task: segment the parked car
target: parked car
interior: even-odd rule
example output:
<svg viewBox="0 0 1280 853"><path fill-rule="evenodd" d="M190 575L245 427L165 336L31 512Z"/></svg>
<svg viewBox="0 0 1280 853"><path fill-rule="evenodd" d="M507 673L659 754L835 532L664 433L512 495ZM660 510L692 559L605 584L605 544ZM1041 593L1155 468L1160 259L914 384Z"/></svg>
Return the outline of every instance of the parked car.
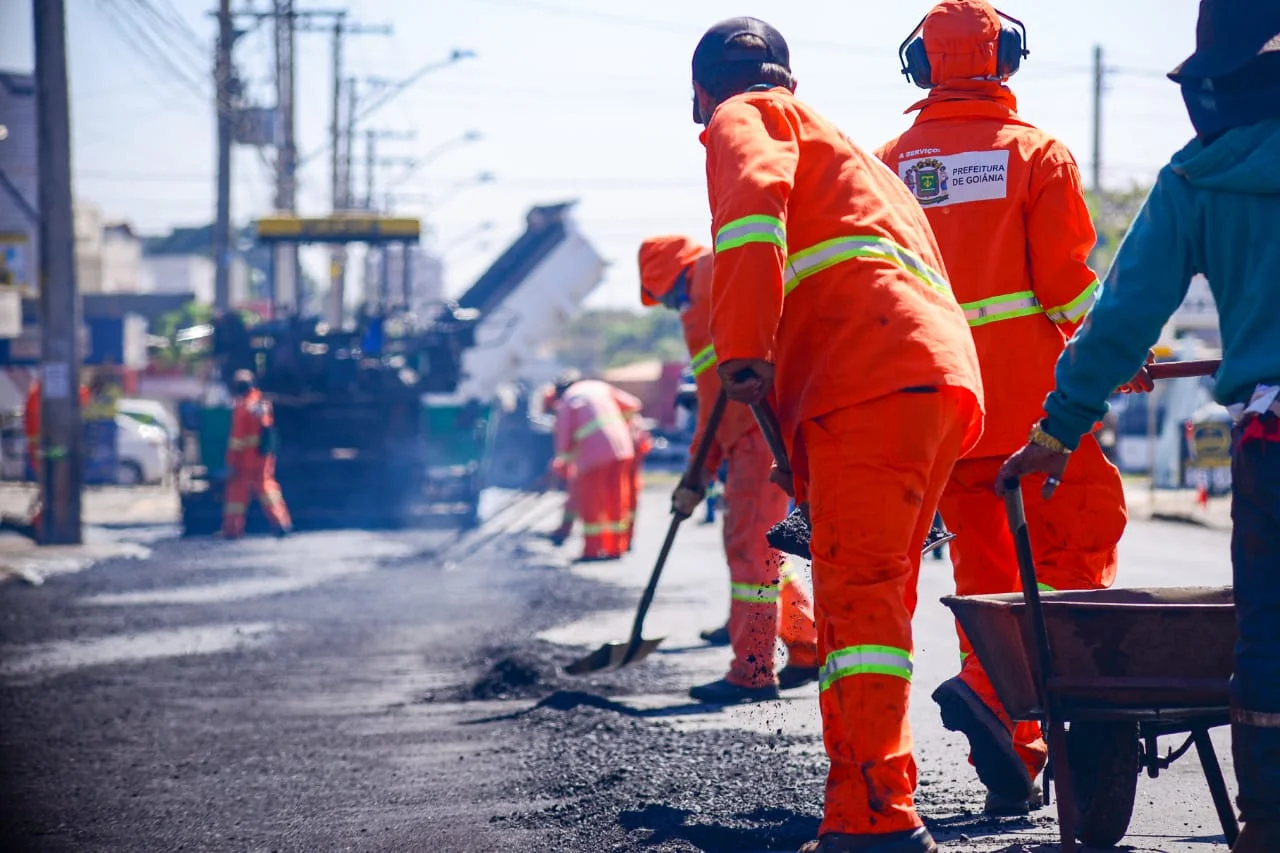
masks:
<svg viewBox="0 0 1280 853"><path fill-rule="evenodd" d="M142 423L128 415L121 413L115 417L117 440L116 484L125 486L160 483L173 468L172 445L164 429Z"/></svg>

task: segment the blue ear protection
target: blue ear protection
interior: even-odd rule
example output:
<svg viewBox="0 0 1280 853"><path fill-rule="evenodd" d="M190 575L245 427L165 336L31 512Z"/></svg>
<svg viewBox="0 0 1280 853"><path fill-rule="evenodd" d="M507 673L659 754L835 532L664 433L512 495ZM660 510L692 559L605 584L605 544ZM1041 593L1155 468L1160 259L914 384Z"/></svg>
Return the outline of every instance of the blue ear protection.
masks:
<svg viewBox="0 0 1280 853"><path fill-rule="evenodd" d="M1010 77L1018 71L1022 60L1028 56L1026 26L1020 21L996 9L997 15L1015 25L1015 27L1003 27L997 39L996 76L1002 79ZM921 32L925 19L923 19L900 46L899 52L903 75L911 82L924 89L933 88L932 71Z"/></svg>

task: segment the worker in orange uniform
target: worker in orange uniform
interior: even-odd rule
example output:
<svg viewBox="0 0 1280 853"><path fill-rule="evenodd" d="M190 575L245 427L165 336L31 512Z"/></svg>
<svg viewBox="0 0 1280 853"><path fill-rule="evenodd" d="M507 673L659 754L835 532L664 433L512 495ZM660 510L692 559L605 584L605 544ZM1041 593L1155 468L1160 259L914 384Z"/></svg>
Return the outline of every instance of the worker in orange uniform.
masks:
<svg viewBox="0 0 1280 853"><path fill-rule="evenodd" d="M659 305L679 311L698 392L698 424L690 451L694 455L703 441L711 442L700 481L682 484L673 499L677 513L689 516L705 494L706 485L724 460L728 459L723 537L730 575L729 637L735 655L725 678L693 688L689 693L697 700L724 704L777 698L781 689L795 688L815 680L819 674L817 640L812 601L797 575L765 540L769 527L787 514L787 495L769 484L772 456L748 408L739 405L727 410L715 435L706 436L707 420L721 389L708 322L711 310L712 251L685 236L659 236L642 242L639 252L641 302L648 306ZM775 674L775 647L780 636L788 650L787 665Z"/></svg>
<svg viewBox="0 0 1280 853"><path fill-rule="evenodd" d="M27 458L38 486L42 476L41 463L42 383L37 376L30 383L24 409L24 418ZM41 533L42 517L42 499L41 494L38 489L30 508L31 515L30 532L33 538L39 539ZM82 413L90 406L91 394L87 385L81 383L79 389L79 400Z"/></svg>
<svg viewBox="0 0 1280 853"><path fill-rule="evenodd" d="M919 111L911 128L877 152L919 200L934 231L955 294L972 330L987 398L1000 401L987 415L981 440L956 466L941 499L941 515L955 535L952 558L958 595L1005 593L1020 589L1017 559L1002 501L993 488L999 466L1026 440L1027 424L1040 420L1044 398L1053 389L1055 363L1095 300L1100 283L1086 262L1096 240L1077 165L1065 145L1018 116L1015 96L1005 84L1025 55L1025 29L983 0L944 0L933 7L901 52L904 75L930 93L907 111ZM1091 434L1081 445L1060 488L1066 499L1047 503L1029 490L1027 512L1039 576L1048 589L1095 589L1112 585L1117 571L1117 545L1128 519L1121 477ZM946 728L966 734L975 770L988 789L986 811L990 814L1020 814L1039 804L1035 782L1048 753L1037 722L1012 723L961 630L961 672L934 691Z"/></svg>
<svg viewBox="0 0 1280 853"><path fill-rule="evenodd" d="M638 411L626 416L631 433L634 452L633 458L627 466L627 477L629 478L630 488L624 510L624 531L622 537L623 550L628 552L632 550L635 523L637 518L639 498L643 490L643 469L644 459L653 449L652 436L644 420Z"/></svg>
<svg viewBox="0 0 1280 853"><path fill-rule="evenodd" d="M554 388L556 418L554 435L555 455L552 465L552 473L567 482L569 494L564 525L551 536L561 543L568 534L575 516L583 521L584 547L580 563L619 559L626 550L629 526L626 517L634 483L632 470L635 451L630 421L642 407L638 399L602 381L561 378Z"/></svg>
<svg viewBox="0 0 1280 853"><path fill-rule="evenodd" d="M803 846L803 852L926 853L938 849L913 806L916 773L907 710L914 657L911 624L922 548L955 460L974 446L982 427L982 386L971 334L944 275L941 257L922 209L897 177L795 96L786 42L772 26L751 17L718 23L703 36L692 56L693 118L702 125L715 254L710 331L724 388L732 400L775 408L793 475L787 488L809 508L824 740L831 763L819 839Z"/></svg>
<svg viewBox="0 0 1280 853"><path fill-rule="evenodd" d="M227 477L224 494L223 535L227 538L239 538L244 535L247 509L251 500L256 497L279 536L291 533L292 523L279 486L275 479L275 458L271 445L271 435L274 425L272 406L255 386L253 372L239 369L234 373L231 388L234 401L229 442L226 455Z"/></svg>

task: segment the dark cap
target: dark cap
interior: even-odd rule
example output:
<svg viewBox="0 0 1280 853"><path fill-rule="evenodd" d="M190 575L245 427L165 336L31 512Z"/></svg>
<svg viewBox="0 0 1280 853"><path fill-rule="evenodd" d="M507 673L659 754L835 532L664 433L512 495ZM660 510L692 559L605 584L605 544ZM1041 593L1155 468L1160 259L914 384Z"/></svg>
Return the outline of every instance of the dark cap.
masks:
<svg viewBox="0 0 1280 853"><path fill-rule="evenodd" d="M710 28L700 40L693 54L692 65L693 80L700 82L706 80L713 70L726 64L750 62L776 64L790 71L789 48L781 33L764 21L750 17L739 17L721 21ZM744 47L729 44L733 39L742 35L755 35L764 42L763 47Z"/></svg>
<svg viewBox="0 0 1280 853"><path fill-rule="evenodd" d="M1280 4L1274 0L1201 0L1196 33L1196 50L1191 56L1167 75L1175 81L1221 78L1240 70L1261 54L1280 50Z"/></svg>

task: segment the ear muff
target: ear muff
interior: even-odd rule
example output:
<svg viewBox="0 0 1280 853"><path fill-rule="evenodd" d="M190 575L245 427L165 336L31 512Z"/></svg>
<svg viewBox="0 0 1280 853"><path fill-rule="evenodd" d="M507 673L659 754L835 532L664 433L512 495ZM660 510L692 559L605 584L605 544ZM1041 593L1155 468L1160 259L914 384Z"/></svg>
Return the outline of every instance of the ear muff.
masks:
<svg viewBox="0 0 1280 853"><path fill-rule="evenodd" d="M932 71L923 39L918 35L924 23L923 18L921 21L900 47L900 60L902 64L902 72L909 82L915 83L919 88L928 89L933 88Z"/></svg>
<svg viewBox="0 0 1280 853"><path fill-rule="evenodd" d="M997 15L1015 25L1014 27L1003 27L997 39L996 76L1002 80L1012 76L1020 69L1022 60L1028 56L1026 28L1023 22L995 9ZM936 85L932 78L932 69L921 32L927 16L920 21L900 46L899 54L902 67L901 72L908 81L924 89L930 89Z"/></svg>
<svg viewBox="0 0 1280 853"><path fill-rule="evenodd" d="M1004 15L997 10L997 14L1015 23L1018 28L1008 27L1003 27L997 41L997 76L1002 79L1011 78L1020 68L1022 59L1027 56L1028 52L1025 48L1025 27L1021 22Z"/></svg>

